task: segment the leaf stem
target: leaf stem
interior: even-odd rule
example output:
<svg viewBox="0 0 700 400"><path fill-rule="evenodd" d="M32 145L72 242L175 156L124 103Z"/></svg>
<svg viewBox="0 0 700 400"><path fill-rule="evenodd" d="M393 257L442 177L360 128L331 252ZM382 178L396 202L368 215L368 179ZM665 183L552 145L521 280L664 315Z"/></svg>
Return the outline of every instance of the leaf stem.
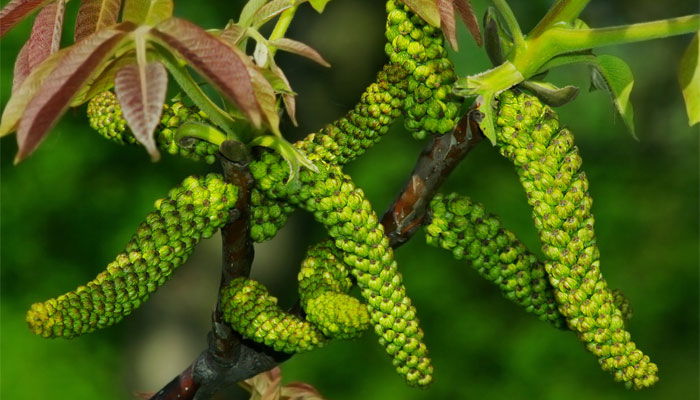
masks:
<svg viewBox="0 0 700 400"><path fill-rule="evenodd" d="M175 134L175 139L177 143L184 139L192 138L208 142L218 146L219 146L227 139L227 135L209 124L189 121L182 124Z"/></svg>
<svg viewBox="0 0 700 400"><path fill-rule="evenodd" d="M270 41L284 37L299 6L298 4L286 10L281 14L269 38ZM276 48L272 47L269 49L270 53L270 57L274 56Z"/></svg>
<svg viewBox="0 0 700 400"><path fill-rule="evenodd" d="M516 48L524 48L526 44L525 40L520 27L516 18L512 10L505 0L492 0L496 8L500 13L504 20L513 38L514 43Z"/></svg>

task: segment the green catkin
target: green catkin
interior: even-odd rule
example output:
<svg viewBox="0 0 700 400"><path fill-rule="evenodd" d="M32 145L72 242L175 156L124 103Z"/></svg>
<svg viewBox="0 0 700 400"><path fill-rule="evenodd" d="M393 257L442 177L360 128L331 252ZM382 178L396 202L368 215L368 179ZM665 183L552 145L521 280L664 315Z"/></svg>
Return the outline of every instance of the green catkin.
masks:
<svg viewBox="0 0 700 400"><path fill-rule="evenodd" d="M299 175L299 180L286 185L289 169L286 162L278 155L266 152L258 160L250 164L250 169L256 181L256 188L272 199L282 199L309 212L327 228L337 250L343 254L343 261L350 266L360 288L363 298L367 300L370 313L370 319L386 351L390 355L397 370L411 385L426 386L432 381L432 367L418 322L415 309L407 295L388 240L376 215L361 189L356 187L349 176L345 175L339 166L317 161L318 173L303 169Z"/></svg>
<svg viewBox="0 0 700 400"><path fill-rule="evenodd" d="M206 116L201 112L197 112L195 108L186 107L183 103L176 101L169 104L165 103L160 123L155 132L155 136L158 147L173 155L179 155L194 161L204 160L209 164L215 163L218 147L205 141L197 140L193 148L180 146L175 139L175 134L182 123L189 121L205 122ZM87 113L91 127L104 137L119 144L137 144L136 139L128 128L126 121L123 117L121 107L114 93L110 91L105 91L92 98L88 105Z"/></svg>
<svg viewBox="0 0 700 400"><path fill-rule="evenodd" d="M355 298L346 294L353 286L347 266L333 254L334 248L332 242L326 241L309 248L298 275L300 302L307 315L306 319L317 327L328 337L342 339L353 339L359 337L369 326L369 314L366 306Z"/></svg>
<svg viewBox="0 0 700 400"><path fill-rule="evenodd" d="M657 380L657 366L637 348L624 327L623 312L615 306L614 296L600 272L599 253L594 236L594 218L591 212L592 200L588 191L588 181L580 166L582 162L570 130L560 129L556 113L533 96L506 90L499 97L498 114L496 122L497 144L502 154L514 163L532 209L534 222L539 232L543 252L546 257L545 268L555 292L560 311L567 319L569 327L577 333L589 351L596 355L602 368L612 373L616 380L638 389L653 385Z"/></svg>
<svg viewBox="0 0 700 400"><path fill-rule="evenodd" d="M401 66L408 75L408 94L404 102L405 119L404 123L407 130L411 131L415 139L422 139L431 134L445 134L455 127L459 112L460 104L452 92L452 85L456 79L453 66L447 57L443 36L440 30L429 25L398 0L389 0L386 4L387 16L385 52L393 64Z"/></svg>
<svg viewBox="0 0 700 400"><path fill-rule="evenodd" d="M121 253L93 280L75 290L41 303L35 303L27 313L26 320L30 328L35 334L48 338L59 337L70 338L115 324L141 305L160 286L168 280L176 268L185 262L200 239L210 237L227 222L229 209L235 206L239 188L224 182L219 174L210 174L202 178L188 177L181 184L170 191L167 198L156 201L156 211L149 213L127 245L125 251Z"/></svg>
<svg viewBox="0 0 700 400"><path fill-rule="evenodd" d="M524 307L529 312L559 328L566 327L566 321L557 309L557 305L552 287L547 279L544 266L511 232L502 228L500 220L494 214L487 214L482 205L471 201L468 197L453 193L446 196L438 193L431 202L429 210L432 216L430 223L426 228L426 240L428 244L451 251L455 258L468 260L483 277L497 285L505 297Z"/></svg>
<svg viewBox="0 0 700 400"><path fill-rule="evenodd" d="M224 318L234 329L245 337L273 348L277 351L292 353L304 352L323 346L328 339L314 325L292 314L286 312L277 305L277 298L271 296L262 284L254 280L241 277L233 280L222 292L221 301Z"/></svg>

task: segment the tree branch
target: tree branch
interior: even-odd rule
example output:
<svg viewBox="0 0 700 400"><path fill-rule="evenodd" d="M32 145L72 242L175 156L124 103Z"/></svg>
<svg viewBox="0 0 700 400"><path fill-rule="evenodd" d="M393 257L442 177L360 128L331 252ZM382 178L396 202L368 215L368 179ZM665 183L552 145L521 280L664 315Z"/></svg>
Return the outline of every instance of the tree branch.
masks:
<svg viewBox="0 0 700 400"><path fill-rule="evenodd" d="M212 329L209 334L209 346L191 365L153 396L150 400L203 400L212 398L215 393L226 387L271 369L290 358L291 354L276 352L266 346L244 339L224 321L220 309L221 305L217 301L217 307L212 316ZM440 186L471 149L484 138L476 123L471 117L471 109L459 122L453 131L442 136L434 137L422 152L406 185L395 201L384 214L382 222L391 244L395 248L408 241L425 219L428 204ZM231 221L222 229L223 245L223 258L221 288L237 277L249 275L254 253L249 234L250 224L250 211L249 206L250 190L254 183L248 168L249 156L238 142L227 141L223 143L221 161L227 181L239 186L239 200L231 216ZM298 304L292 308L292 312L299 312Z"/></svg>

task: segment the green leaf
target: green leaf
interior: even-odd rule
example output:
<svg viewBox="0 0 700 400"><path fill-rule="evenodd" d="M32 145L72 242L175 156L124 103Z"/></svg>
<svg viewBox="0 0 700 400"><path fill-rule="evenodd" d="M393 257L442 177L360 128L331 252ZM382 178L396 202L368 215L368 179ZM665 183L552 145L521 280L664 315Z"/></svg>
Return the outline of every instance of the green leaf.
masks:
<svg viewBox="0 0 700 400"><path fill-rule="evenodd" d="M693 38L689 46L682 56L678 73L678 77L685 103L690 127L700 122L700 65L698 61L700 46L699 35L700 37L700 30Z"/></svg>
<svg viewBox="0 0 700 400"><path fill-rule="evenodd" d="M637 139L634 126L634 114L632 105L630 99L630 95L634 82L634 78L631 70L627 63L621 59L610 55L601 55L596 57L596 62L593 66L592 75L592 84L594 88L606 90L610 95L617 110L634 138Z"/></svg>
<svg viewBox="0 0 700 400"><path fill-rule="evenodd" d="M475 101L476 105L476 110L474 113L472 118L477 122L482 132L491 142L494 146L496 144L497 140L495 129L494 106L494 101L496 94L495 92L485 92L477 97Z"/></svg>
<svg viewBox="0 0 700 400"><path fill-rule="evenodd" d="M436 4L435 0L402 0L402 2L429 24L435 27L439 28L441 19L437 4Z"/></svg>
<svg viewBox="0 0 700 400"><path fill-rule="evenodd" d="M546 104L553 107L557 107L565 105L575 99L579 92L578 88L570 85L560 88L548 82L529 80L521 83L520 86L531 92Z"/></svg>
<svg viewBox="0 0 700 400"><path fill-rule="evenodd" d="M267 147L279 153L287 163L290 169L290 175L286 183L288 183L296 181L301 165L316 173L318 172L318 168L302 153L295 147L285 139L279 136L265 135L256 138L249 143L250 146L260 146Z"/></svg>
<svg viewBox="0 0 700 400"><path fill-rule="evenodd" d="M316 10L319 14L323 12L326 6L330 1L331 0L309 0L310 5Z"/></svg>
<svg viewBox="0 0 700 400"><path fill-rule="evenodd" d="M126 0L123 13L123 20L133 22L137 24L145 24L150 26L154 26L163 21L173 16L173 0Z"/></svg>
<svg viewBox="0 0 700 400"><path fill-rule="evenodd" d="M252 23L253 17L256 12L268 1L266 0L249 0L245 5L242 10L239 19L238 24L242 27L249 27Z"/></svg>

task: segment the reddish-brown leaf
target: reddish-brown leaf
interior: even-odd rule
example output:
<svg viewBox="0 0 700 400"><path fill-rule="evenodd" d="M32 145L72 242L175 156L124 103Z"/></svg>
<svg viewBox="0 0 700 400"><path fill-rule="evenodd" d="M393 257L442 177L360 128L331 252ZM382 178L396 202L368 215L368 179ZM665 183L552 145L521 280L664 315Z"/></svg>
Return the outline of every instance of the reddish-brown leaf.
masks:
<svg viewBox="0 0 700 400"><path fill-rule="evenodd" d="M19 150L14 162L19 162L31 153L43 140L51 128L68 106L71 100L89 78L92 72L100 67L101 63L110 56L127 33L134 30L136 26L130 23L123 23L112 28L101 30L77 43L60 59L41 85L27 106L19 123L17 138L19 146Z"/></svg>
<svg viewBox="0 0 700 400"><path fill-rule="evenodd" d="M287 38L281 38L270 41L270 45L274 46L281 50L293 53L310 59L318 63L323 66L327 67L331 66L317 51L305 43Z"/></svg>
<svg viewBox="0 0 700 400"><path fill-rule="evenodd" d="M171 18L161 23L150 31L153 37L181 55L185 60L227 98L233 102L249 119L256 127L260 127L262 121L261 112L255 97L255 91L246 64L242 59L248 57L189 21L177 18Z"/></svg>
<svg viewBox="0 0 700 400"><path fill-rule="evenodd" d="M453 0L437 0L437 5L441 21L441 28L446 38L450 45L454 50L458 50L457 36L456 31L456 25L454 13Z"/></svg>
<svg viewBox="0 0 700 400"><path fill-rule="evenodd" d="M48 5L41 10L34 21L30 37L21 50L15 64L13 83L13 91L16 90L33 69L50 55L56 52L59 48L65 9L65 0L58 0Z"/></svg>
<svg viewBox="0 0 700 400"><path fill-rule="evenodd" d="M76 107L86 102L101 92L108 90L114 86L114 79L118 71L125 66L136 62L136 58L134 52L130 52L109 63L100 71L95 71L89 79L78 92L71 102L70 107Z"/></svg>
<svg viewBox="0 0 700 400"><path fill-rule="evenodd" d="M33 12L44 5L50 2L52 0L13 0L0 10L0 37L4 36L6 33L20 21Z"/></svg>
<svg viewBox="0 0 700 400"><path fill-rule="evenodd" d="M479 26L477 17L471 5L470 0L453 0L454 6L457 11L460 15L463 22L468 29L470 33L479 47L481 47L483 43L482 36Z"/></svg>
<svg viewBox="0 0 700 400"><path fill-rule="evenodd" d="M435 0L401 0L405 5L409 7L412 11L418 15L425 21L431 25L438 28L440 27L440 16Z"/></svg>
<svg viewBox="0 0 700 400"><path fill-rule="evenodd" d="M160 121L167 90L168 75L164 66L156 61L143 66L136 64L129 64L118 71L115 78L115 93L121 106L123 114L136 139L147 149L153 161L157 161L160 157L154 136L154 132Z"/></svg>
<svg viewBox="0 0 700 400"><path fill-rule="evenodd" d="M253 26L258 27L262 25L276 16L280 14L284 11L292 7L292 3L288 0L273 0L262 6L254 15L252 23Z"/></svg>
<svg viewBox="0 0 700 400"><path fill-rule="evenodd" d="M122 0L82 0L80 8L77 16L74 39L76 42L98 30L117 23Z"/></svg>
<svg viewBox="0 0 700 400"><path fill-rule="evenodd" d="M30 73L31 69L29 65L29 39L23 46L20 51L15 62L13 74L13 79L12 94L16 93L18 88Z"/></svg>
<svg viewBox="0 0 700 400"><path fill-rule="evenodd" d="M277 112L277 101L274 89L270 83L258 69L258 67L254 65L249 65L249 72L254 89L256 99L261 111L262 111L266 121L274 133L280 135L279 126L279 116Z"/></svg>

